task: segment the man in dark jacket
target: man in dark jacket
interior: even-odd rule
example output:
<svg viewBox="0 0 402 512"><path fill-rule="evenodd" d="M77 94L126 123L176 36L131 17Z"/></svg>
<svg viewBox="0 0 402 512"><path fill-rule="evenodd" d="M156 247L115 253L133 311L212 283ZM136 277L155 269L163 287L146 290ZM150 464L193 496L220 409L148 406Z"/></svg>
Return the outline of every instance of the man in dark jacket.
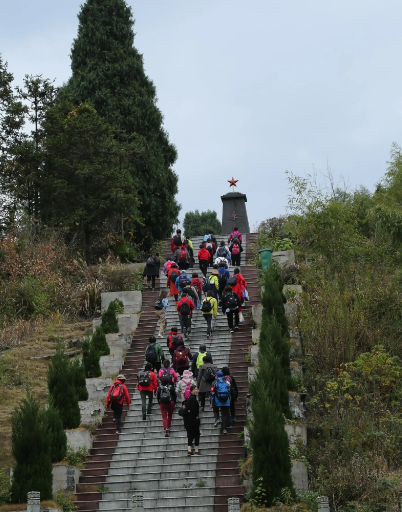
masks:
<svg viewBox="0 0 402 512"><path fill-rule="evenodd" d="M232 291L232 287L230 285L226 285L223 292L221 304L223 314L226 314L230 331L230 333L233 333L233 329L239 329L239 309L241 306L241 302L239 297L236 293ZM234 326L233 323L233 316L234 318Z"/></svg>
<svg viewBox="0 0 402 512"><path fill-rule="evenodd" d="M184 343L182 337L179 333L177 327L172 327L167 338L167 344L171 357L173 357L174 352L178 346L183 345Z"/></svg>
<svg viewBox="0 0 402 512"><path fill-rule="evenodd" d="M125 385L126 377L120 373L113 385L109 389L106 404L106 408L108 408L110 404L113 411L113 422L116 422L116 433L121 433L121 418L123 409L124 399L126 402L128 408L130 405L130 399L129 394L127 388Z"/></svg>
<svg viewBox="0 0 402 512"><path fill-rule="evenodd" d="M204 411L206 396L211 390L211 388L215 379L215 375L217 371L217 366L212 363L212 358L206 355L203 359L203 365L200 366L198 375L197 380L197 385L199 389L199 396L201 411ZM212 380L210 383L208 380L210 374ZM210 370L207 369L210 368Z"/></svg>
<svg viewBox="0 0 402 512"><path fill-rule="evenodd" d="M185 347L183 343L182 345L178 346L174 352L172 360L172 365L175 371L182 377L184 371L189 369L190 365L189 361L193 359L193 356L189 348Z"/></svg>

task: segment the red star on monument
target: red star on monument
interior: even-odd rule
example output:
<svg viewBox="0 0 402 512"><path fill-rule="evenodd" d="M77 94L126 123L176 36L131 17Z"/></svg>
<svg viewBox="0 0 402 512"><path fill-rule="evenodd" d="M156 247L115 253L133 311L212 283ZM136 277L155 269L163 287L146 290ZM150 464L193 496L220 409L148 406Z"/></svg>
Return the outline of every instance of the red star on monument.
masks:
<svg viewBox="0 0 402 512"><path fill-rule="evenodd" d="M227 180L229 183L231 188L232 187L237 187L236 183L240 180L235 180L232 176L232 179L231 180Z"/></svg>

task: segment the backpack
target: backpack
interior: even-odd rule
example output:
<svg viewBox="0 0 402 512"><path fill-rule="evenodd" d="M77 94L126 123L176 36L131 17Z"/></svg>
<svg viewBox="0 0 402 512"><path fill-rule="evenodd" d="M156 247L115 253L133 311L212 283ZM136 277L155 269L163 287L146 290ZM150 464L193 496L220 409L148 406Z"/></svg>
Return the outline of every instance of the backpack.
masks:
<svg viewBox="0 0 402 512"><path fill-rule="evenodd" d="M225 257L227 256L227 252L225 248L225 247L222 246L218 249L217 254L219 256Z"/></svg>
<svg viewBox="0 0 402 512"><path fill-rule="evenodd" d="M206 234L203 239L204 243L205 242L209 239L207 238L210 238L210 234Z"/></svg>
<svg viewBox="0 0 402 512"><path fill-rule="evenodd" d="M177 333L172 335L172 342L171 340L172 345L177 347L181 345L183 343L181 335Z"/></svg>
<svg viewBox="0 0 402 512"><path fill-rule="evenodd" d="M163 299L159 299L155 302L154 306L155 310L161 310L163 309L162 300Z"/></svg>
<svg viewBox="0 0 402 512"><path fill-rule="evenodd" d="M165 386L172 384L172 376L170 372L170 369L163 369L163 372L160 379L161 384Z"/></svg>
<svg viewBox="0 0 402 512"><path fill-rule="evenodd" d="M232 248L232 255L236 255L240 254L240 246L238 244L234 244Z"/></svg>
<svg viewBox="0 0 402 512"><path fill-rule="evenodd" d="M242 242L242 237L241 233L237 230L232 233L231 234L230 240L234 239L232 238L236 238L240 241L238 242Z"/></svg>
<svg viewBox="0 0 402 512"><path fill-rule="evenodd" d="M218 279L219 287L220 288L224 288L227 282L227 278L225 274L226 273L219 273Z"/></svg>
<svg viewBox="0 0 402 512"><path fill-rule="evenodd" d="M182 243L181 235L175 235L173 239L173 245L180 246Z"/></svg>
<svg viewBox="0 0 402 512"><path fill-rule="evenodd" d="M193 382L190 380L186 385L186 387L183 395L185 400L189 398L191 394L191 390L190 389Z"/></svg>
<svg viewBox="0 0 402 512"><path fill-rule="evenodd" d="M207 352L204 353L200 352L199 352L197 357L196 364L197 369L201 368L200 367L203 363L203 358L206 356Z"/></svg>
<svg viewBox="0 0 402 512"><path fill-rule="evenodd" d="M216 382L215 387L216 395L219 401L226 401L230 396L230 389L227 385L227 382L220 378Z"/></svg>
<svg viewBox="0 0 402 512"><path fill-rule="evenodd" d="M202 313L209 313L212 311L213 307L210 300L209 301L207 297L203 302L202 304L202 308L201 309Z"/></svg>
<svg viewBox="0 0 402 512"><path fill-rule="evenodd" d="M187 281L188 278L186 274L181 274L178 281L178 285L182 288L186 285Z"/></svg>
<svg viewBox="0 0 402 512"><path fill-rule="evenodd" d="M150 343L146 349L146 351L145 358L147 362L153 363L157 362L158 358L157 353L155 346L155 343Z"/></svg>
<svg viewBox="0 0 402 512"><path fill-rule="evenodd" d="M225 296L226 300L226 307L229 309L235 309L238 305L237 301L233 293L230 293Z"/></svg>
<svg viewBox="0 0 402 512"><path fill-rule="evenodd" d="M186 248L181 246L179 255L179 259L181 262L185 262L187 259L188 252Z"/></svg>
<svg viewBox="0 0 402 512"><path fill-rule="evenodd" d="M137 375L138 384L145 387L150 385L151 383L151 381L150 372L145 370L140 370Z"/></svg>
<svg viewBox="0 0 402 512"><path fill-rule="evenodd" d="M211 384L214 382L215 378L215 373L213 367L207 367L205 372L204 373L203 377L206 382Z"/></svg>
<svg viewBox="0 0 402 512"><path fill-rule="evenodd" d="M118 403L124 398L124 394L123 385L120 383L115 383L109 395L110 401L114 403Z"/></svg>
<svg viewBox="0 0 402 512"><path fill-rule="evenodd" d="M149 267L154 267L155 265L154 259L151 257L149 257L146 263L146 266Z"/></svg>
<svg viewBox="0 0 402 512"><path fill-rule="evenodd" d="M231 276L227 282L227 284L231 286L235 286L237 283L237 275L235 274Z"/></svg>
<svg viewBox="0 0 402 512"><path fill-rule="evenodd" d="M206 250L208 250L209 253L212 253L213 249L213 246L211 242L207 242L205 246Z"/></svg>
<svg viewBox="0 0 402 512"><path fill-rule="evenodd" d="M161 387L159 398L160 403L164 404L168 404L171 403L171 396L169 388L169 386L167 385Z"/></svg>
<svg viewBox="0 0 402 512"><path fill-rule="evenodd" d="M182 301L182 303L179 308L181 315L189 315L190 313L190 307L188 303L188 297L185 302L183 298Z"/></svg>
<svg viewBox="0 0 402 512"><path fill-rule="evenodd" d="M216 289L216 285L215 278L217 278L218 277L214 274L209 277L209 281L210 289L213 291L217 290ZM219 285L219 280L218 282L218 287Z"/></svg>
<svg viewBox="0 0 402 512"><path fill-rule="evenodd" d="M172 272L170 276L170 281L173 282L174 285L177 278L178 276L179 278L179 273L176 270L172 271Z"/></svg>
<svg viewBox="0 0 402 512"><path fill-rule="evenodd" d="M205 278L203 278L202 285L202 291L206 292L210 290L211 288L209 281Z"/></svg>
<svg viewBox="0 0 402 512"><path fill-rule="evenodd" d="M188 358L184 348L183 350L180 351L176 350L176 364L181 367L184 366L186 366L188 363Z"/></svg>

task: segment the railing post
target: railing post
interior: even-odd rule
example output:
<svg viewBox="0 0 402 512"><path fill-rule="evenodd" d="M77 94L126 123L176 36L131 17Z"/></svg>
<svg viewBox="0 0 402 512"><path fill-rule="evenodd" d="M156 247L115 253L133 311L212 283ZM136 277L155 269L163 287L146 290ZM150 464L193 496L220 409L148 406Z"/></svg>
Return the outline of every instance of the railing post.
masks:
<svg viewBox="0 0 402 512"><path fill-rule="evenodd" d="M40 512L40 492L33 491L27 493L27 512Z"/></svg>
<svg viewBox="0 0 402 512"><path fill-rule="evenodd" d="M318 508L318 512L330 512L329 504L329 500L328 497L324 496L320 496L318 497L317 498Z"/></svg>
<svg viewBox="0 0 402 512"><path fill-rule="evenodd" d="M139 494L133 494L132 499L132 508L133 512L144 512L143 499L143 495Z"/></svg>
<svg viewBox="0 0 402 512"><path fill-rule="evenodd" d="M228 512L240 512L240 499L238 498L228 498Z"/></svg>

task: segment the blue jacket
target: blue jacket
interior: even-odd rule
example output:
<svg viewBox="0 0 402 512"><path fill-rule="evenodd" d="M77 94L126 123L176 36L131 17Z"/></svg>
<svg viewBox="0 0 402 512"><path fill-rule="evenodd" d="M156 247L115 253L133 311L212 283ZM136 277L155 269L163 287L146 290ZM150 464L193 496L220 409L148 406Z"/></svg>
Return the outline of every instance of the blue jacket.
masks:
<svg viewBox="0 0 402 512"><path fill-rule="evenodd" d="M229 270L222 267L221 266L218 270L219 274L224 274L227 280L230 278L230 274ZM220 289L222 289L227 285L220 285Z"/></svg>
<svg viewBox="0 0 402 512"><path fill-rule="evenodd" d="M216 406L217 407L230 406L230 384L221 377L218 377L213 385L211 389L212 405ZM221 383L227 387L228 393L228 399L224 400L218 398L216 390L216 386L222 385L221 384Z"/></svg>
<svg viewBox="0 0 402 512"><path fill-rule="evenodd" d="M192 280L192 279L184 270L181 272L181 276L176 277L175 285L178 289L180 293L183 291L183 288L178 285L180 277L184 275L186 276L187 280L191 282Z"/></svg>

